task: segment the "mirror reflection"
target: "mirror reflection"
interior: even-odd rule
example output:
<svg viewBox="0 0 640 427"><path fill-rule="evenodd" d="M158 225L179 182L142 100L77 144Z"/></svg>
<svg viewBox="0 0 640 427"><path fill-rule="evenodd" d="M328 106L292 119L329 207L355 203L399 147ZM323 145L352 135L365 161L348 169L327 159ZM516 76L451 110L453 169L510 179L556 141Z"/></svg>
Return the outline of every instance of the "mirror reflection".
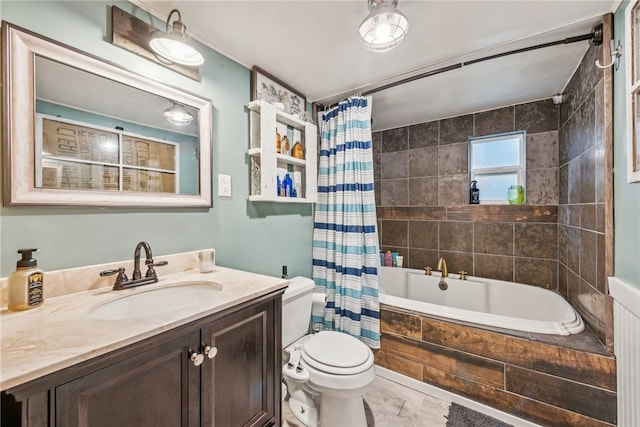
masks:
<svg viewBox="0 0 640 427"><path fill-rule="evenodd" d="M36 90L35 118L36 128L36 187L87 190L175 193L197 195L199 191L198 180L198 111L192 107L178 104L171 100L37 55L35 64Z"/></svg>

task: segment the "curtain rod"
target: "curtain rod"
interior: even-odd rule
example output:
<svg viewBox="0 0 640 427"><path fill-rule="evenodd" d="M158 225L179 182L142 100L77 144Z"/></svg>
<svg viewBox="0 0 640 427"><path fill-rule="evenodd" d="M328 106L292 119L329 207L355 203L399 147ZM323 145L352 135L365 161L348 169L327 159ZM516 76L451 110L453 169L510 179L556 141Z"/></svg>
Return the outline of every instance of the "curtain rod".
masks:
<svg viewBox="0 0 640 427"><path fill-rule="evenodd" d="M591 33L578 36L571 37L556 41L532 46L518 49L481 58L451 65L436 69L380 86L370 90L362 92L363 96L369 95L378 92L397 86L417 80L460 68L481 62L515 54L562 44L568 44L588 40L590 40L590 45L594 46L598 46L602 44L603 37L602 32L603 27L602 24L598 24Z"/></svg>

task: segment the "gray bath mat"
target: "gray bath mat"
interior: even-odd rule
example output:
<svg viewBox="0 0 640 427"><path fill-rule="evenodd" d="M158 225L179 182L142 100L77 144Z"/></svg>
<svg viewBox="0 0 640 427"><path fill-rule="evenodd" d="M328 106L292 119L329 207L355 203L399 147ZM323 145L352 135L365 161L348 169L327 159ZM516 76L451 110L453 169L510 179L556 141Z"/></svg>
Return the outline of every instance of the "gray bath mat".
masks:
<svg viewBox="0 0 640 427"><path fill-rule="evenodd" d="M453 402L449 408L449 414L448 412L446 427L514 427L511 425L503 422L494 418Z"/></svg>

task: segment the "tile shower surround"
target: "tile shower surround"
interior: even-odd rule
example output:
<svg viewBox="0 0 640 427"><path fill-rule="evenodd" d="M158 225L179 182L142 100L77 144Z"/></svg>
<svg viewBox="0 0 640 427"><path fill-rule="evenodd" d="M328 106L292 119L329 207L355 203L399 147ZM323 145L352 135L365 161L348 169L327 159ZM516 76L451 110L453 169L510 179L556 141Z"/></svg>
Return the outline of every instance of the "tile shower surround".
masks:
<svg viewBox="0 0 640 427"><path fill-rule="evenodd" d="M613 348L605 276L610 225L605 217L605 203L611 204L612 193L605 194L610 179L611 73L593 67L602 47L590 47L564 92L566 100L559 108L546 100L383 131L373 134L377 206L381 249L402 252L409 267L435 266L439 256L446 256L450 272L463 269L474 275L521 282L560 291L581 314L590 328L576 338L591 342L586 348L573 348L574 337L560 337L554 342L490 331L434 319L389 306L381 308L382 348L376 352L376 364L547 425L581 425L608 426L616 424L615 390L615 360L602 345ZM468 183L467 137L518 130L527 131L527 161L526 206L467 205ZM604 19L606 32L610 32L610 19Z"/></svg>
<svg viewBox="0 0 640 427"><path fill-rule="evenodd" d="M558 108L549 100L539 101L377 132L373 134L375 186L381 249L396 251L404 255L405 265L412 268L435 267L440 256L445 257L450 272L465 271L472 275L525 283L561 292L578 310L602 342L606 341L604 249L604 85L601 72L593 65L598 49L591 47L567 88L567 101ZM526 206L493 205L468 206L468 137L526 130ZM459 207L469 208L451 216L451 211ZM532 214L547 211L547 215Z"/></svg>
<svg viewBox="0 0 640 427"><path fill-rule="evenodd" d="M381 249L402 252L407 266L412 268L435 267L440 256L444 256L451 272L463 270L473 275L525 283L557 290L557 254L558 230L557 223L559 147L558 108L549 100L545 100L374 133L374 156L376 163L376 189ZM468 206L468 137L516 131L525 130L527 134L527 179L526 192L527 206L491 206ZM454 219L451 211L456 205L474 209L463 212ZM549 214L536 217L529 215L536 209Z"/></svg>

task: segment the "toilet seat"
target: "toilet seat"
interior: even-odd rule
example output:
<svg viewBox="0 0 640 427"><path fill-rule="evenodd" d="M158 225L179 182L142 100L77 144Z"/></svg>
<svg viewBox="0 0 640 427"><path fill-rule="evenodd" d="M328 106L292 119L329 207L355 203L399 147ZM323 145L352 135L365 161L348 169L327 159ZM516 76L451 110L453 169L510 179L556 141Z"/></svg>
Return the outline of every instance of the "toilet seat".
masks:
<svg viewBox="0 0 640 427"><path fill-rule="evenodd" d="M356 338L344 333L333 331L321 331L303 343L301 351L302 359L309 365L318 370L329 374L338 375L354 375L365 371L371 367L374 362L373 353L366 345Z"/></svg>

